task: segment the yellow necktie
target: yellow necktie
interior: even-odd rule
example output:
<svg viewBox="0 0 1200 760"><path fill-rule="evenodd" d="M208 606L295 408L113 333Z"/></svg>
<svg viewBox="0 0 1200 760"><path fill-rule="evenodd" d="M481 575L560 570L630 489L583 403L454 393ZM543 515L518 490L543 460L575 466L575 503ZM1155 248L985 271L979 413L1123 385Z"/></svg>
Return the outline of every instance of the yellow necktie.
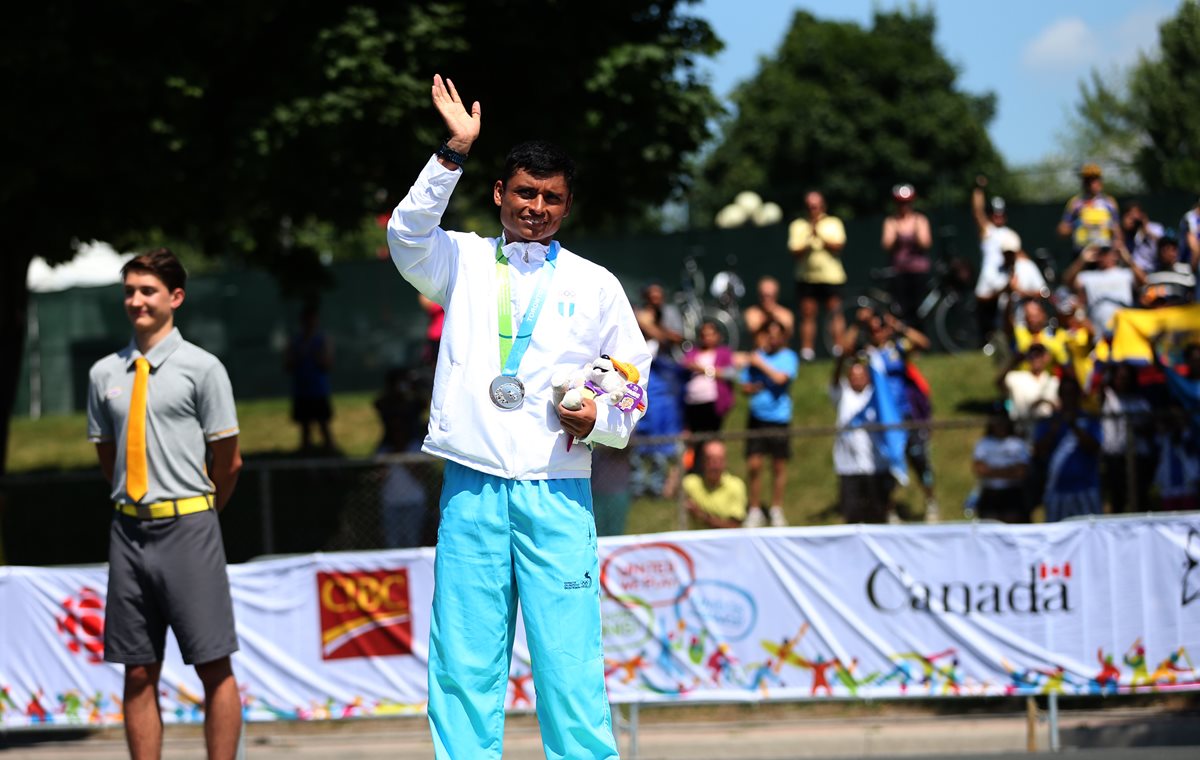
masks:
<svg viewBox="0 0 1200 760"><path fill-rule="evenodd" d="M149 362L142 356L135 360L135 375L127 423L126 448L126 489L129 497L139 502L145 495L148 489L148 482L145 435L147 390L150 367Z"/></svg>

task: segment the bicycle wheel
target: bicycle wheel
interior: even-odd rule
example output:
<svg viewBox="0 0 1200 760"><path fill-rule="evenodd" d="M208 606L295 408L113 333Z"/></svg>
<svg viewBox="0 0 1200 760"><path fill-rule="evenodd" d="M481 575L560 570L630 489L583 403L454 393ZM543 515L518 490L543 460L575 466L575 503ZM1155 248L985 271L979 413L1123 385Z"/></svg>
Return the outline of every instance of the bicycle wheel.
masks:
<svg viewBox="0 0 1200 760"><path fill-rule="evenodd" d="M739 325L729 314L720 308L708 306L704 308L702 322L707 321L713 322L722 336L724 344L732 351L737 351L741 338Z"/></svg>
<svg viewBox="0 0 1200 760"><path fill-rule="evenodd" d="M937 338L942 349L949 353L957 353L977 348L977 328L975 312L976 304L974 299L952 291L945 295L935 308L934 319Z"/></svg>

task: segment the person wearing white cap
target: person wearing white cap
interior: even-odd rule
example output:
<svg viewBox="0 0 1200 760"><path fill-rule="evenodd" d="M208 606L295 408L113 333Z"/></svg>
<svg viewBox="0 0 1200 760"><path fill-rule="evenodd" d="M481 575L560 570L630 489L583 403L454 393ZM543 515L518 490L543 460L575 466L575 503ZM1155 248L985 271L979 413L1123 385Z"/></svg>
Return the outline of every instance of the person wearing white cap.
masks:
<svg viewBox="0 0 1200 760"><path fill-rule="evenodd" d="M972 193L972 212L980 238L981 260L975 292L978 304L977 315L980 342L985 344L991 332L997 328L997 320L1005 305L1003 297L1015 275L1024 273L1025 267L1018 273L1015 261L1006 268L1006 254L1022 251L1021 237L1007 225L1006 204L1001 197L992 197L990 204L985 202L985 189L988 183L987 178L979 175Z"/></svg>

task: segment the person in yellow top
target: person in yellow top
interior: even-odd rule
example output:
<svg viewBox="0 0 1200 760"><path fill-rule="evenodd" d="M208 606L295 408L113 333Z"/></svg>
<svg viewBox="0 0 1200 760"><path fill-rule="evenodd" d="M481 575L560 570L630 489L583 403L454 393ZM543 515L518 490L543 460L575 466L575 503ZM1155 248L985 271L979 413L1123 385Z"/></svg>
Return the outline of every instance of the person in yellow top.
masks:
<svg viewBox="0 0 1200 760"><path fill-rule="evenodd" d="M743 480L726 471L726 452L724 444L718 440L710 440L703 446L703 473L690 473L682 481L686 509L695 519L707 526L717 528L736 528L741 526L747 514L747 490Z"/></svg>
<svg viewBox="0 0 1200 760"><path fill-rule="evenodd" d="M842 309L841 287L846 281L846 274L840 256L847 240L842 220L827 214L823 195L813 190L804 197L809 217L796 219L789 227L788 246L795 259L796 298L801 312L800 356L803 361L811 361L815 356L814 346L820 303L825 304L832 346L840 346L845 325Z"/></svg>
<svg viewBox="0 0 1200 760"><path fill-rule="evenodd" d="M1116 200L1103 192L1103 182L1101 168L1092 162L1081 166L1080 172L1081 192L1068 200L1057 228L1060 237L1069 238L1076 255L1092 246L1124 246L1123 233L1120 224L1121 213Z"/></svg>
<svg viewBox="0 0 1200 760"><path fill-rule="evenodd" d="M1066 334L1051 327L1045 306L1041 300L1029 300L1022 305L1024 324L1016 324L1009 312L1008 321L1014 354L1026 355L1033 344L1040 344L1046 347L1054 363L1064 367L1069 361L1066 346ZM1017 369L1028 370L1028 364L1023 362Z"/></svg>

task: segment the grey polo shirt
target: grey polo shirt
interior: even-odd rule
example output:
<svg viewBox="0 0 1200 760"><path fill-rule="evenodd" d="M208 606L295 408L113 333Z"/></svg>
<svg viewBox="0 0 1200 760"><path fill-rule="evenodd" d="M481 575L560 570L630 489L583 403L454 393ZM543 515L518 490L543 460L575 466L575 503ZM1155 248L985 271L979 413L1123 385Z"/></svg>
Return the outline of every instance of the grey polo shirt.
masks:
<svg viewBox="0 0 1200 760"><path fill-rule="evenodd" d="M211 493L215 490L206 470L207 442L238 435L239 431L231 385L225 368L215 356L184 340L177 328L145 355L151 367L147 388L146 435L148 490L141 503L147 504ZM123 349L96 362L91 368L88 399L88 439L93 442L113 441L116 445L112 498L116 502L133 503L126 491L126 440L128 412L135 373L134 361L142 355L133 342Z"/></svg>

